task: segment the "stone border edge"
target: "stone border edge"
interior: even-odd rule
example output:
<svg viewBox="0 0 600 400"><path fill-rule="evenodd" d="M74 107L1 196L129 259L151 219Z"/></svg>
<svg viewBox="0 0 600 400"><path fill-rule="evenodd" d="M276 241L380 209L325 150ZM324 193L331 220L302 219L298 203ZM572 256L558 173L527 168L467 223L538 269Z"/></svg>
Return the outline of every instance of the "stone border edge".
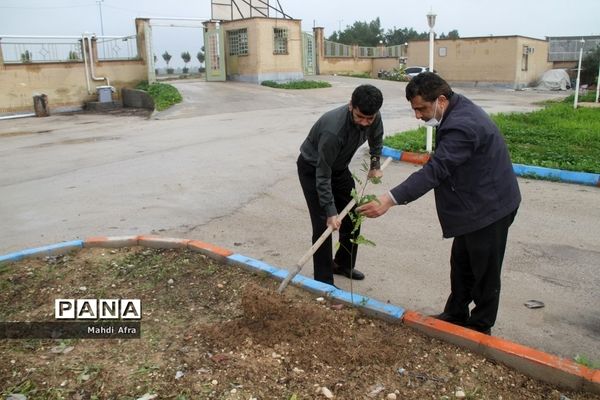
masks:
<svg viewBox="0 0 600 400"><path fill-rule="evenodd" d="M553 355L497 337L489 336L414 312L401 307L383 303L359 294L353 294L298 274L292 281L292 284L306 290L357 307L361 312L394 322L401 322L428 335L468 349L489 358L503 363L527 375L548 383L572 389L600 394L600 370L594 370L578 364L571 360ZM148 235L141 236L91 237L84 240L76 240L0 255L0 263L19 261L27 257L62 254L83 248L113 248L137 246L168 249L185 248L199 252L216 260L241 266L255 272L268 274L279 280L285 279L288 271L270 265L261 261L237 254L227 249L197 240L170 238Z"/></svg>

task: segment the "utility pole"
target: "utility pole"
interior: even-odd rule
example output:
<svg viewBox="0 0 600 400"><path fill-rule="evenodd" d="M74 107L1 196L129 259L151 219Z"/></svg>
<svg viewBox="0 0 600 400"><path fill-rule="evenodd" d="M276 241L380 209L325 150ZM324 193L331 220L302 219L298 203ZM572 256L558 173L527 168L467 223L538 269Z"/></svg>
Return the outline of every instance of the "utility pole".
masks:
<svg viewBox="0 0 600 400"><path fill-rule="evenodd" d="M103 18L102 13L102 2L105 0L97 0L98 5L99 9L100 22L102 42L103 44L103 49L104 57L106 57L106 53L104 47L104 41L103 36L104 38Z"/></svg>

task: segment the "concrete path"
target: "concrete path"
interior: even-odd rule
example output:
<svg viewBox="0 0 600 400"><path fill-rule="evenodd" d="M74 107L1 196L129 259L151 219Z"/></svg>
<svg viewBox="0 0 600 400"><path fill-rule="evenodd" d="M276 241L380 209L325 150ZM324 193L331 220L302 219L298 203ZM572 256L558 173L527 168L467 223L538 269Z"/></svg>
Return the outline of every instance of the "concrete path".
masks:
<svg viewBox="0 0 600 400"><path fill-rule="evenodd" d="M404 83L337 77L316 77L333 83L333 88L303 91L285 91L240 83L174 82L184 96L185 102L150 119L80 114L0 121L0 219L4 228L0 233L0 254L27 248L96 235L159 234L163 236L200 239L283 268L291 268L310 246L308 213L294 172L298 148L313 122L326 110L348 101L353 88L364 81L380 86L385 98L382 113L387 134L419 126L404 97ZM510 233L503 278L502 304L494 334L523 344L568 357L580 354L600 361L600 262L600 189L569 184L519 179L524 200ZM377 244L376 248L360 248L358 264L368 279L353 283L352 290L427 314L441 311L448 293L450 240L442 239L431 193L411 204L393 209L384 217L366 222L362 233ZM456 88L490 112L530 111L543 99L562 97L565 93ZM395 162L387 169L382 187L370 187L371 193L380 193L403 180L419 167ZM530 311L522 304L529 299L544 301L545 308ZM335 284L350 291L350 281L339 276ZM360 153L352 164L353 171L359 173ZM312 276L312 266L309 261L301 273Z"/></svg>

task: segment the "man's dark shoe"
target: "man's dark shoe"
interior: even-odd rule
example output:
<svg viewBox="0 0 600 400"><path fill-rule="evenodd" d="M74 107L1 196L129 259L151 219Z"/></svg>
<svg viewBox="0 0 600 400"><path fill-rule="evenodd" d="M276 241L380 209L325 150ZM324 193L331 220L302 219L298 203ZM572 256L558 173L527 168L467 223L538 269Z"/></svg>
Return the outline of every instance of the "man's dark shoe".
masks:
<svg viewBox="0 0 600 400"><path fill-rule="evenodd" d="M464 326L467 320L459 318L447 313L443 312L441 314L433 315L430 317L440 320L461 326Z"/></svg>
<svg viewBox="0 0 600 400"><path fill-rule="evenodd" d="M366 276L361 272L355 269L351 270L352 269L348 268L341 267L334 263L333 266L333 273L338 275L342 275L354 280L363 280Z"/></svg>

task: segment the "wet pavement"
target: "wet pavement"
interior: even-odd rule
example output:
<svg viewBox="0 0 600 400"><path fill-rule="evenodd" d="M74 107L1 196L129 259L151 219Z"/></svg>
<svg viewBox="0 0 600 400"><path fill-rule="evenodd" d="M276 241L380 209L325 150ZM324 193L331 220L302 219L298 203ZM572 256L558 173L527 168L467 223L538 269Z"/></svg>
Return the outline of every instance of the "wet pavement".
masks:
<svg viewBox="0 0 600 400"><path fill-rule="evenodd" d="M203 240L290 270L310 246L310 223L294 167L299 148L313 122L324 112L348 101L354 87L364 82L378 85L384 93L383 119L387 134L418 127L404 95L405 83L340 77L315 77L332 82L333 88L298 91L284 91L250 84L227 82L181 81L171 82L181 90L185 102L151 117L76 113L0 121L0 216L4 228L0 234L0 253L97 235L115 236L152 233L168 236ZM494 334L535 348L570 357L580 354L600 361L600 275L598 271L600 255L599 188L518 178L524 199L510 233L503 275L503 289L500 312ZM364 281L351 283L347 278L335 277L337 286L425 313L441 312L448 292L450 240L443 240L435 212L432 192L410 205L392 209L386 216L365 222L363 234L378 245L359 249L358 268L368 276ZM514 112L535 110L544 99L565 97L566 93L456 87L456 91L465 94L489 112ZM387 168L382 186L370 188L377 194L402 181L419 166L395 162ZM523 304L531 299L544 302L545 308L530 309ZM352 171L359 172L361 149L352 164ZM309 261L301 273L312 276L312 267Z"/></svg>

